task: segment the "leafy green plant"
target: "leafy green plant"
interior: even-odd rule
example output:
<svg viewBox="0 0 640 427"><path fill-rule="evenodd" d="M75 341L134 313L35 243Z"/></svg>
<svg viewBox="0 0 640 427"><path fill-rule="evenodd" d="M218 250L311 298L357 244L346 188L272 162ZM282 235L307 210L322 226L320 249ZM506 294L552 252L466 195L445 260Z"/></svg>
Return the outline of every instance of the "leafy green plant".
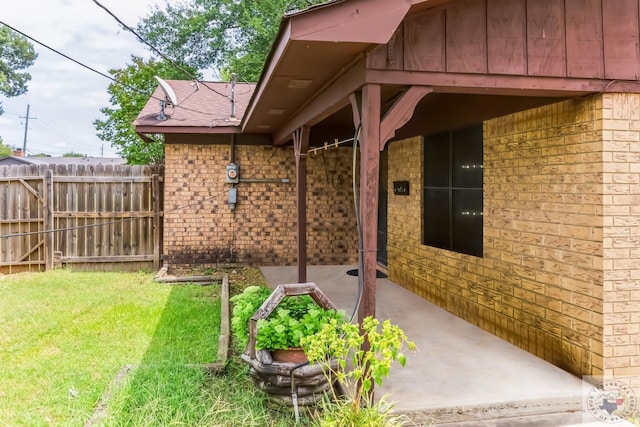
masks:
<svg viewBox="0 0 640 427"><path fill-rule="evenodd" d="M332 319L342 323L347 319L343 310L326 310L318 305L309 295L300 296L284 298L267 319L258 319L256 337L256 349L276 350L301 347L300 341L302 337L314 334L320 331L323 325ZM250 319L271 294L272 290L262 286L249 286L241 293L229 299L233 304L231 327L235 337L238 350L243 351L247 346L249 339L249 323Z"/></svg>
<svg viewBox="0 0 640 427"><path fill-rule="evenodd" d="M341 323L345 321L345 312L338 310L326 310L318 305L309 295L297 297L286 297L268 318L257 320L256 349L265 349L270 350L294 348L301 347L301 339L306 336L312 335L320 331L324 324L332 320Z"/></svg>
<svg viewBox="0 0 640 427"><path fill-rule="evenodd" d="M235 338L235 346L241 353L247 347L249 339L249 323L250 319L258 309L271 294L272 290L264 286L257 286L256 285L245 288L243 292L230 298L233 305L231 324L231 328Z"/></svg>
<svg viewBox="0 0 640 427"><path fill-rule="evenodd" d="M363 320L361 325L331 320L325 324L319 332L301 339L301 343L310 362L321 364L326 378L338 380L344 391L344 396L338 396L334 389L332 396L324 401L322 416L317 420L320 426L393 426L401 424L391 414L392 405L385 402L383 398L374 403L372 390L374 383L381 385L384 378L388 377L392 363L396 361L404 366L407 361L403 349L416 350L415 344L409 340L403 330L388 320L382 322L370 316ZM334 358L338 363L327 363Z"/></svg>

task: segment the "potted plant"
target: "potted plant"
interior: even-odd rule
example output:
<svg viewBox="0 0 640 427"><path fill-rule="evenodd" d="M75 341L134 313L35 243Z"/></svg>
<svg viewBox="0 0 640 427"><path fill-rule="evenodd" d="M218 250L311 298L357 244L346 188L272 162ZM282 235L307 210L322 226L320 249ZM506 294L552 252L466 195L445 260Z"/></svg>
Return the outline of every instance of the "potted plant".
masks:
<svg viewBox="0 0 640 427"><path fill-rule="evenodd" d="M291 352L299 354L302 350L300 339L306 336L312 335L320 331L323 325L333 318L338 322L345 322L346 316L343 310L326 309L317 304L315 300L309 295L285 296L266 317L257 320L255 338L255 350L269 350L276 361L280 361L280 356L288 357L284 354ZM251 319L273 293L271 289L261 286L249 286L241 293L229 299L233 304L231 325L237 347L241 352L246 350L250 340L250 323Z"/></svg>
<svg viewBox="0 0 640 427"><path fill-rule="evenodd" d="M321 367L309 365L306 356L301 348L301 339L319 332L326 323L340 324L346 322L346 316L343 311L338 310L314 283L297 284L279 285L269 295L261 289L250 289L231 299L234 303L232 326L238 344L245 346L240 358L251 367L249 372L256 386L266 392L270 402L294 407L311 405L315 405L329 389L333 388L334 382L325 376ZM290 359L279 359L282 354L296 353L298 358Z"/></svg>
<svg viewBox="0 0 640 427"><path fill-rule="evenodd" d="M268 317L257 321L256 342L256 350L267 350L271 352L274 361L282 362L301 363L307 360L301 345L301 339L319 332L325 323L333 319L337 322L345 322L345 315L343 311L322 308L308 295L285 297Z"/></svg>

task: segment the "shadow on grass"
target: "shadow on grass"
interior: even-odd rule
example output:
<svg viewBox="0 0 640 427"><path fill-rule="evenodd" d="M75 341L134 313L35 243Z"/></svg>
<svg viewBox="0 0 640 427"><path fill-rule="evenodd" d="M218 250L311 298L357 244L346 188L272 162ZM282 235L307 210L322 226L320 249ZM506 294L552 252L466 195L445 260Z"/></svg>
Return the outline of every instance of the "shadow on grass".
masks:
<svg viewBox="0 0 640 427"><path fill-rule="evenodd" d="M96 425L170 425L180 423L188 425L199 425L206 416L208 396L206 385L208 381L206 372L195 365L214 362L216 357L220 327L220 284L215 284L210 286L186 285L173 285L158 323L146 352L138 365L134 367L124 381L113 393L108 404L108 416Z"/></svg>
<svg viewBox="0 0 640 427"><path fill-rule="evenodd" d="M139 365L133 369L109 399L107 413L100 421L90 425L125 426L167 426L184 425L192 427L205 426L282 427L296 426L294 414L267 409L265 395L253 385L248 374L248 366L235 357L230 358L223 373L211 377L207 369L196 365L209 364L216 361L220 324L220 285L207 287L175 285L170 294L149 346Z"/></svg>

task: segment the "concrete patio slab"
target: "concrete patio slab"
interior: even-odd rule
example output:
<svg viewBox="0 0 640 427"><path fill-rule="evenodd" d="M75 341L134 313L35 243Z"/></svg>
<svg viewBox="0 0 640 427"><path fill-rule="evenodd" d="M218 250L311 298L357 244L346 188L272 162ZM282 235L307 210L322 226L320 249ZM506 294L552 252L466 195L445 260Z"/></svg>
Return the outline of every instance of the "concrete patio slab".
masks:
<svg viewBox="0 0 640 427"><path fill-rule="evenodd" d="M565 371L451 314L385 278L378 278L376 286L376 313L378 318L390 320L401 327L418 348L418 352L407 354L407 367L393 366L390 375L376 391L376 397L388 395L387 400L394 402L394 412L406 415L418 425L501 426L523 425L532 426L611 425L597 422L591 414L583 410L583 398L593 386ZM308 266L307 281L315 283L332 301L335 305L350 314L354 312L358 291L358 278L347 274L354 266ZM270 287L297 282L297 267L260 267Z"/></svg>

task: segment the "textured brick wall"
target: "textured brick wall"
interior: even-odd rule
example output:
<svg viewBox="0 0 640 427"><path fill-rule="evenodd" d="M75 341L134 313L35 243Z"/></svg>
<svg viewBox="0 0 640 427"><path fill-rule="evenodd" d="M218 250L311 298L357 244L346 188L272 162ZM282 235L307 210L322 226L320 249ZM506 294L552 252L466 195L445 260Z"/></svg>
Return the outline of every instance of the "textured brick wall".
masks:
<svg viewBox="0 0 640 427"><path fill-rule="evenodd" d="M235 163L239 165L241 179L289 178L290 183L267 183L261 182L241 183L238 187L238 202L235 211L231 211L227 202L227 191L231 185L225 183L225 167L230 161L230 145L179 144L166 144L164 240L165 261L172 267L213 266L230 263L241 263L251 265L294 265L297 261L295 161L292 148L278 148L267 146L236 145ZM342 148L321 152L308 158L308 264L352 264L357 262L357 240L351 189L351 148Z"/></svg>
<svg viewBox="0 0 640 427"><path fill-rule="evenodd" d="M569 101L492 120L484 124L484 256L480 258L427 247L421 244L421 192L414 191L409 198L391 195L389 203L389 267L391 279L464 319L518 346L575 374L596 375L602 373L603 341L603 184L602 134L598 98ZM391 143L389 147L390 181L408 179L414 189L422 188L422 145L417 139Z"/></svg>
<svg viewBox="0 0 640 427"><path fill-rule="evenodd" d="M604 165L603 169L604 199L603 209L604 217L604 371L606 378L626 379L636 390L640 390L640 94L605 94L602 100Z"/></svg>

